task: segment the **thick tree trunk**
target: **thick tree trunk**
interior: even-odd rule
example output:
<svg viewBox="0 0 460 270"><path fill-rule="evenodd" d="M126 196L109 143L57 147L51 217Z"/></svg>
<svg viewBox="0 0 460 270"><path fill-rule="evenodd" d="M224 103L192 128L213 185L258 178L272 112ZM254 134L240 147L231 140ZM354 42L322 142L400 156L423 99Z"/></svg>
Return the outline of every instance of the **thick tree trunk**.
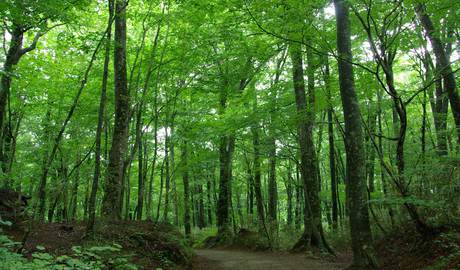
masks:
<svg viewBox="0 0 460 270"><path fill-rule="evenodd" d="M104 195L102 212L103 216L109 219L121 219L120 200L122 200L120 192L122 183L123 171L123 162L126 152L127 146L129 118L128 116L130 108L129 94L127 84L126 57L126 0L116 0L115 9L115 44L114 67L115 89L115 119L113 136L112 140L112 144L109 155L109 163L107 169L107 176Z"/></svg>
<svg viewBox="0 0 460 270"><path fill-rule="evenodd" d="M302 54L300 44L291 44L289 48L291 56L293 68L292 70L296 105L298 118L298 138L300 149L300 171L303 182L304 196L304 232L302 236L294 246L294 249L306 249L313 245L320 248L324 247L321 235L322 228L320 203L318 194L319 186L317 174L315 152L313 139L314 111L313 105L314 101L313 67L311 65L308 70L309 84L308 88L309 92L309 107L307 107L307 102L305 89Z"/></svg>
<svg viewBox="0 0 460 270"><path fill-rule="evenodd" d="M352 59L351 47L349 13L348 1L344 0L334 0L336 15L338 60L340 90L345 120L345 141L347 156L346 182L348 186L347 190L347 194L350 210L349 214L353 255L353 261L352 266L358 269L363 269L376 268L372 247L372 235L370 226L366 192L366 183L364 134L362 128L361 115L358 98L355 91L353 68L351 63Z"/></svg>
<svg viewBox="0 0 460 270"><path fill-rule="evenodd" d="M230 222L230 214L229 212L231 196L231 174L232 160L235 143L235 136L231 134L225 134L220 136L219 155L220 176L219 179L219 193L217 207L217 219L218 235L224 243L227 239L231 235ZM220 106L219 108L220 114L224 113L227 103L227 83L225 83L220 95Z"/></svg>

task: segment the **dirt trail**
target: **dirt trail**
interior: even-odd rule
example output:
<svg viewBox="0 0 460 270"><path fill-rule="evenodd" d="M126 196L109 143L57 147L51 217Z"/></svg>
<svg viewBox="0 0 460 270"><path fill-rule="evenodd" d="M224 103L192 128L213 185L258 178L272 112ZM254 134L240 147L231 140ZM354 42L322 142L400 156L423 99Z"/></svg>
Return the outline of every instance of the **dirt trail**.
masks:
<svg viewBox="0 0 460 270"><path fill-rule="evenodd" d="M228 250L217 250L201 249L195 251L197 255L194 265L194 270L263 270L336 270L343 269L346 265L308 258L304 255L297 254L281 253L259 252Z"/></svg>

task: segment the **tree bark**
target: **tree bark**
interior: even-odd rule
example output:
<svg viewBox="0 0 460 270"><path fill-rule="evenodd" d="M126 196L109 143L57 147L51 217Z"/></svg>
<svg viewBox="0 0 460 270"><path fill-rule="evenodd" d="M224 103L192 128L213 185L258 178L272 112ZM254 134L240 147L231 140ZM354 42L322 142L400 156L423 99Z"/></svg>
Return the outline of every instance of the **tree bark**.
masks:
<svg viewBox="0 0 460 270"><path fill-rule="evenodd" d="M166 127L165 130L165 139L164 152L165 168L164 172L165 176L164 175L165 183L165 191L164 195L165 199L163 216L163 220L164 222L168 222L169 207L170 191L170 163L169 150L170 138L168 132L168 127Z"/></svg>
<svg viewBox="0 0 460 270"><path fill-rule="evenodd" d="M332 98L330 90L330 72L328 59L326 57L325 62L325 68L324 77L325 85L327 90L328 104L329 107L327 111L328 127L329 156L329 166L331 182L331 192L332 224L332 228L337 231L338 227L338 187L336 169L335 158L336 160L335 153L334 128L333 117L333 111Z"/></svg>
<svg viewBox="0 0 460 270"><path fill-rule="evenodd" d="M111 220L117 219L121 219L121 211L120 202L122 199L120 194L123 174L123 160L126 153L127 145L129 120L130 100L127 84L126 57L126 0L116 0L115 5L115 44L114 67L115 89L115 121L111 147L109 155L109 163L107 169L107 175L102 212L103 216Z"/></svg>
<svg viewBox="0 0 460 270"><path fill-rule="evenodd" d="M30 51L34 50L41 35L37 33L34 38L33 42L28 48L23 48L24 34L28 31L23 26L13 23L11 31L11 37L9 43L9 47L7 52L0 81L0 167L4 173L8 166L11 156L5 155L3 147L4 142L3 131L5 127L5 120L7 112L7 107L13 75L15 67L23 56Z"/></svg>
<svg viewBox="0 0 460 270"><path fill-rule="evenodd" d="M432 86L428 88L430 104L432 113L435 131L436 139L436 147L439 155L444 156L448 154L447 139L447 133L446 129L447 127L448 99L447 95L445 95L442 83L442 74L436 74L437 78L434 78L433 69L434 66L436 70L440 70L440 66L439 63L435 66L429 53L425 50L423 62L425 70L425 84L431 81L431 80L436 79L436 81L433 88ZM427 93L427 90L423 91Z"/></svg>
<svg viewBox="0 0 460 270"><path fill-rule="evenodd" d="M358 98L355 91L353 68L351 63L352 59L351 44L351 36L348 1L344 0L334 0L336 15L338 62L340 90L345 120L345 140L347 159L346 182L348 186L347 190L347 194L350 210L349 214L353 255L353 261L352 266L358 269L368 269L377 267L374 257L372 247L372 235L370 226L366 192L366 183L364 134L362 128L361 115Z"/></svg>
<svg viewBox="0 0 460 270"><path fill-rule="evenodd" d="M456 127L457 138L457 142L460 146L460 98L458 93L454 74L444 45L439 36L439 32L435 28L433 23L427 12L424 4L416 4L415 9L416 13L420 21L422 26L425 30L428 37L432 45L434 54L436 58L436 62L439 63L438 73L442 75L444 83L445 90L449 99L452 113Z"/></svg>
<svg viewBox="0 0 460 270"><path fill-rule="evenodd" d="M98 115L98 121L96 130L95 153L95 163L93 179L92 183L91 192L88 203L88 219L86 231L89 233L93 232L95 222L96 210L96 203L97 193L99 186L99 181L101 169L101 149L102 135L105 116L106 99L108 77L108 73L110 58L111 41L114 6L113 0L108 0L108 10L109 14L107 34L107 38L105 46L105 55L103 72L101 92L100 97Z"/></svg>
<svg viewBox="0 0 460 270"><path fill-rule="evenodd" d="M259 132L258 127L252 127L253 144L254 158L253 162L254 182L254 191L256 202L258 221L259 230L262 232L266 232L265 229L265 215L264 202L262 192L261 176L260 153L260 143Z"/></svg>
<svg viewBox="0 0 460 270"><path fill-rule="evenodd" d="M309 107L307 107L307 100L305 90L303 64L301 48L300 44L292 43L289 48L293 67L292 72L297 113L298 141L300 148L300 170L304 193L304 230L303 234L293 248L298 250L301 249L307 249L312 245L321 248L325 247L320 234L322 229L320 203L318 195L319 187L316 165L315 152L313 139L314 111L313 107L314 101L313 91L314 90L312 69L308 71L309 79ZM310 66L309 69L314 68Z"/></svg>
<svg viewBox="0 0 460 270"><path fill-rule="evenodd" d="M191 235L190 213L190 192L189 181L188 164L188 160L187 141L184 140L183 144L182 145L182 174L184 189L184 223L185 235L189 238Z"/></svg>

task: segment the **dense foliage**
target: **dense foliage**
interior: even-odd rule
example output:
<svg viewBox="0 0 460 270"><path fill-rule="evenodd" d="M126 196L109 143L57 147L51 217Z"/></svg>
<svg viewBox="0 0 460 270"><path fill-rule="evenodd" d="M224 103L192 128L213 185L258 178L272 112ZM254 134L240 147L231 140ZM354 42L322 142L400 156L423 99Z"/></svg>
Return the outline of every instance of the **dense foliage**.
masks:
<svg viewBox="0 0 460 270"><path fill-rule="evenodd" d="M0 154L2 186L33 196L28 212L37 219L47 222L89 220L88 232L94 224L94 216L112 219L145 219L172 223L189 235L192 228L218 227L218 241L225 242L242 228L260 231L274 249L284 244L283 237L296 237L295 249L313 246L332 251L326 238L352 230L361 232L386 233L396 226L409 222L423 236L439 233L439 227L458 227L460 214L459 190L460 102L458 91L458 75L460 51L460 2L448 0L362 1L353 0L219 1L120 0L98 1L0 0L1 29L0 74L2 82L0 92ZM367 218L370 228L357 221L353 218ZM360 250L362 256L372 257L372 250ZM342 27L340 22L349 22L349 29ZM377 264L371 259L363 264ZM347 52L347 39L351 46Z"/></svg>

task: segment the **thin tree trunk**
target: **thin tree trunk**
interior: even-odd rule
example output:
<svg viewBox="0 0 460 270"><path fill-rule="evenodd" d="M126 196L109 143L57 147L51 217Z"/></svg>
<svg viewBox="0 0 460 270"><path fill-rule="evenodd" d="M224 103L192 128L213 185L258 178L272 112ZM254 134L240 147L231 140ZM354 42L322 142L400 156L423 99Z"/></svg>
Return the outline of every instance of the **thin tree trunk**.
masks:
<svg viewBox="0 0 460 270"><path fill-rule="evenodd" d="M212 208L213 202L211 196L212 196L211 192L212 193L211 181L209 176L207 176L206 186L207 204L207 210L208 222L209 226L211 226L213 225Z"/></svg>
<svg viewBox="0 0 460 270"><path fill-rule="evenodd" d="M300 172L299 165L296 161L296 175L294 187L295 191L295 196L296 200L295 209L294 215L295 227L296 230L300 230L301 224L301 193L300 176Z"/></svg>
<svg viewBox="0 0 460 270"><path fill-rule="evenodd" d="M107 38L105 46L105 55L103 73L101 92L99 106L98 117L98 121L96 130L95 155L95 165L91 191L88 204L88 221L86 230L88 233L93 232L95 222L96 210L96 204L97 192L99 187L99 183L101 162L101 147L102 135L104 120L106 117L105 113L108 76L108 72L110 59L110 53L111 43L112 29L114 6L113 0L108 0L108 6L109 16L108 23Z"/></svg>
<svg viewBox="0 0 460 270"><path fill-rule="evenodd" d="M332 98L330 88L330 72L328 59L326 56L325 62L325 66L324 79L327 91L328 103L329 107L327 111L328 127L329 156L329 166L331 182L331 192L332 228L337 231L338 227L338 187L336 170L335 157L334 125L333 120L333 111Z"/></svg>
<svg viewBox="0 0 460 270"><path fill-rule="evenodd" d="M287 228L290 230L292 228L293 218L293 186L295 187L293 178L292 177L291 170L292 170L290 161L288 161L288 166L287 177L285 182L287 199Z"/></svg>
<svg viewBox="0 0 460 270"><path fill-rule="evenodd" d="M143 159L146 157L143 157L143 148L142 137L140 139L141 141L138 145L138 192L137 209L136 207L137 214L136 219L138 220L142 220L143 209L144 199L145 186L144 181L145 183L144 174L144 163ZM142 121L142 118L138 120L138 121Z"/></svg>
<svg viewBox="0 0 460 270"><path fill-rule="evenodd" d="M190 195L189 178L188 169L189 171L188 164L187 142L185 139L182 145L182 174L184 189L184 222L185 234L189 239L191 235L190 213Z"/></svg>
<svg viewBox="0 0 460 270"><path fill-rule="evenodd" d="M168 134L168 127L166 127L165 130L165 144L164 148L165 170L165 195L164 193L165 199L163 216L163 220L164 222L168 222L169 207L170 189L170 163L169 150L170 138Z"/></svg>
<svg viewBox="0 0 460 270"><path fill-rule="evenodd" d="M164 158L160 169L160 186L158 199L156 219L156 223L157 222L159 221L160 213L160 209L161 205L164 182L164 170L165 160Z"/></svg>
<svg viewBox="0 0 460 270"><path fill-rule="evenodd" d="M254 158L253 163L254 169L253 167L254 175L254 190L256 202L259 229L261 232L265 232L265 215L263 198L261 185L261 176L260 153L260 143L258 127L254 127L252 130L253 138Z"/></svg>
<svg viewBox="0 0 460 270"><path fill-rule="evenodd" d="M81 159L80 152L78 149L77 156L75 172L72 189L70 203L69 202L70 207L70 211L69 218L73 221L77 219L77 214L78 206L77 208L78 202L78 191L80 179L80 167Z"/></svg>

